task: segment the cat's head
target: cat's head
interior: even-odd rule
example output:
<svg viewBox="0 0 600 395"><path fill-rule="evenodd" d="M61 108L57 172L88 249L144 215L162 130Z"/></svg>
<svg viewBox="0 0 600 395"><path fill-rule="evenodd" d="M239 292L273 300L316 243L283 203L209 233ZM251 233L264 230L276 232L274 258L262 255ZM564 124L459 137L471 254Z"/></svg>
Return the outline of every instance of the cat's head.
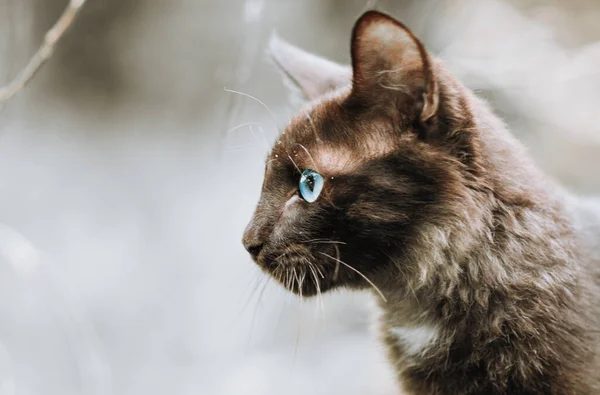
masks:
<svg viewBox="0 0 600 395"><path fill-rule="evenodd" d="M409 257L419 248L427 248L421 234L428 227L442 225L450 218L460 215L460 201L465 198L469 178L476 170L473 139L468 130L472 126L468 106L460 92L462 88L451 80L414 35L401 23L382 13L369 10L354 25L351 44L352 67L345 67L308 53L281 41L271 44L275 60L311 101L310 105L293 118L277 140L266 161L265 178L259 203L243 237L243 243L257 264L293 292L309 295L340 286L359 288L369 286L369 281L382 283L399 275L418 274Z"/></svg>

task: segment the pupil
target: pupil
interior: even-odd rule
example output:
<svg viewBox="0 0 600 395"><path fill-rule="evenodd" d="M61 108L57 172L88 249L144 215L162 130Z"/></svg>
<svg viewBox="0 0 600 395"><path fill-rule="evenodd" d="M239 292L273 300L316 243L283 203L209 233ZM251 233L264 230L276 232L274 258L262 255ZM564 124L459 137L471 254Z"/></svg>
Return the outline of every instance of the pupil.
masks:
<svg viewBox="0 0 600 395"><path fill-rule="evenodd" d="M314 181L314 177L313 175L309 175L307 178L307 184L310 190L313 191L314 189L315 182Z"/></svg>

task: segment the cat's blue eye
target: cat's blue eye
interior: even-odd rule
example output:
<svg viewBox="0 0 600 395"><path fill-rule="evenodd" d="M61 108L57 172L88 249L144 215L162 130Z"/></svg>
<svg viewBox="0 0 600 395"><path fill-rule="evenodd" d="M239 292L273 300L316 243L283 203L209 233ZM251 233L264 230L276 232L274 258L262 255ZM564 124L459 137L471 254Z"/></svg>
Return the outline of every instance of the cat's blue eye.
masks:
<svg viewBox="0 0 600 395"><path fill-rule="evenodd" d="M315 171L310 169L306 169L302 174L300 179L299 186L300 195L301 195L303 199L310 203L315 201L318 197L322 190L324 182L323 178L320 174Z"/></svg>

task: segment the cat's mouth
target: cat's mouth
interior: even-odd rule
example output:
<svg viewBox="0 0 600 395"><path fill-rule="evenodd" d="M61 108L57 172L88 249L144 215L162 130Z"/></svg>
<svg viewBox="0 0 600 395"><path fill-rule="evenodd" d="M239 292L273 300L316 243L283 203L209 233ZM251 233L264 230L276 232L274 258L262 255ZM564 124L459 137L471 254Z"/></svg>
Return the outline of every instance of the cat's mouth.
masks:
<svg viewBox="0 0 600 395"><path fill-rule="evenodd" d="M336 283L339 266L335 261L335 256L340 254L338 247L313 248L300 244L294 244L281 251L265 254L256 262L278 282L287 289L292 292L301 296L315 296L332 288ZM332 260L324 260L322 256L331 256Z"/></svg>

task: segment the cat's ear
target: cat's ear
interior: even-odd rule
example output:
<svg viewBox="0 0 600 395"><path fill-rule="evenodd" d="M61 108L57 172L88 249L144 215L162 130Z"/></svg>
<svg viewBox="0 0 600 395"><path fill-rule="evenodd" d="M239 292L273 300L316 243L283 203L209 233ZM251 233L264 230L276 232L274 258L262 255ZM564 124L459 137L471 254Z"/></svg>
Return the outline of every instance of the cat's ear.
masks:
<svg viewBox="0 0 600 395"><path fill-rule="evenodd" d="M309 100L315 99L332 90L345 86L349 86L351 83L352 72L350 67L341 65L326 59L307 52L281 39L277 35L273 34L270 41L269 47L269 51L272 57L278 65L285 73L298 87Z"/></svg>
<svg viewBox="0 0 600 395"><path fill-rule="evenodd" d="M375 11L368 11L360 17L354 26L351 45L353 73L352 95L359 100L369 102L369 105L381 104L386 105L393 103L399 110L424 122L431 118L437 113L439 98L438 86L432 67L432 60L422 44L408 28L388 15Z"/></svg>

